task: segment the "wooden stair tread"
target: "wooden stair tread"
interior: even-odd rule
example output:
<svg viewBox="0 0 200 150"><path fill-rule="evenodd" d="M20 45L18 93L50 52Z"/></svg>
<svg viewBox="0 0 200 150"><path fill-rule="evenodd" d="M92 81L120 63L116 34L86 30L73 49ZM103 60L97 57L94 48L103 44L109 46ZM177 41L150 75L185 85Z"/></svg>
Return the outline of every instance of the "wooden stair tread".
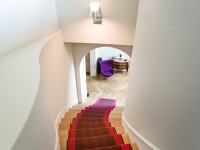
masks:
<svg viewBox="0 0 200 150"><path fill-rule="evenodd" d="M138 146L135 142L134 144L131 144L132 149L135 150L139 150Z"/></svg>

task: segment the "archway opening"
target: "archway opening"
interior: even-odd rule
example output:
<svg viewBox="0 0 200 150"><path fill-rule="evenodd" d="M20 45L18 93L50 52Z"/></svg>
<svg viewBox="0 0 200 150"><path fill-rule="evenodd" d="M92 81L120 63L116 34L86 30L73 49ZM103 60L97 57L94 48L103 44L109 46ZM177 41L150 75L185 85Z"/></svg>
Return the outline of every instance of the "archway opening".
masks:
<svg viewBox="0 0 200 150"><path fill-rule="evenodd" d="M81 88L81 92L83 99L94 99L103 98L116 99L117 101L117 105L120 106L124 106L124 104L126 97L126 92L128 87L128 83L129 69L131 62L131 56L122 50L116 48L110 47L99 47L94 49L93 49L83 57L81 62L80 65L80 72ZM100 70L101 70L101 66L99 65L99 61L104 61L106 60L112 60L118 64L120 65L118 66L117 66L113 64L112 67L114 71L114 74L110 77L105 79ZM126 64L126 66L120 67L120 66L124 64Z"/></svg>

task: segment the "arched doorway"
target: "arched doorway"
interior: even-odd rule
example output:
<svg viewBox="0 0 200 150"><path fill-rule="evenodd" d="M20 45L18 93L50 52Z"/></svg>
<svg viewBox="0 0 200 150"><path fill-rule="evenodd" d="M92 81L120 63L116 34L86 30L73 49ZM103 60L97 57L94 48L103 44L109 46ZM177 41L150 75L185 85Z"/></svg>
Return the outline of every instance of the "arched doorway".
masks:
<svg viewBox="0 0 200 150"><path fill-rule="evenodd" d="M88 53L92 50L96 48L103 47L111 47L119 49L126 53L131 57L132 56L132 52L133 46L131 45L117 45L101 44L94 44L78 43L73 43L72 47L73 51L74 62L75 66L76 83L77 89L78 101L79 103L83 103L85 101L84 96L83 97L81 90L82 92L81 76L80 65L82 60L86 55Z"/></svg>
<svg viewBox="0 0 200 150"><path fill-rule="evenodd" d="M107 60L115 58L119 58L121 54L121 56L122 60L126 60L126 61L130 62L131 59L129 55L125 52L119 49L112 47L101 46L91 50L86 54L83 57L80 63L79 72L80 70L80 83L81 91L80 89L82 101L83 103L87 97L87 94L91 94L89 89L93 88L93 96L95 95L97 99L98 97L99 99L98 95L101 96L106 96L113 95L111 94L116 92L120 93L123 93L121 88L125 88L127 83L127 74L125 73L124 72L125 76L119 73L119 71L120 70L116 70L114 71L118 71L110 80L112 81L109 81L105 82L105 81L97 71L97 60L98 58L102 58L102 60ZM90 88L87 87L86 72L88 72L88 70L90 70L88 75L87 78L89 78L89 84ZM115 88L111 89L110 88L105 86L113 86L119 89L116 90ZM120 72L127 71L123 69ZM126 82L124 83L122 81L117 80L122 80ZM123 85L125 86L120 85L118 84L125 84ZM91 82L95 82L92 85ZM101 91L101 92L100 92L98 94L98 91ZM95 88L96 90L95 92L94 90ZM107 92L102 92L102 91L105 91ZM110 98L112 97L107 97Z"/></svg>

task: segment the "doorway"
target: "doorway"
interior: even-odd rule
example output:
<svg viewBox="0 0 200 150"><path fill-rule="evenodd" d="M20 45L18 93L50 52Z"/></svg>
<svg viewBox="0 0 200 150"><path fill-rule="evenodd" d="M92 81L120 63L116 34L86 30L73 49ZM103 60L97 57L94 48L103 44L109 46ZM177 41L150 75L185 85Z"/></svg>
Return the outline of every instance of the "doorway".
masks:
<svg viewBox="0 0 200 150"><path fill-rule="evenodd" d="M130 68L131 60L130 56L124 52L118 49L111 47L99 47L92 50L84 56L82 60L80 65L81 83L82 90L81 90L83 98L87 98L88 95L88 99L97 99L101 97L106 98L117 99L118 101L118 105L123 106L126 97L126 93L128 86L128 79L129 73L130 72L126 73L126 69L115 69L115 74L111 77L106 80L102 77L102 76L98 71L98 61L97 63L98 58L102 58L102 60L117 59L119 59L121 55L121 60L125 60L128 61Z"/></svg>

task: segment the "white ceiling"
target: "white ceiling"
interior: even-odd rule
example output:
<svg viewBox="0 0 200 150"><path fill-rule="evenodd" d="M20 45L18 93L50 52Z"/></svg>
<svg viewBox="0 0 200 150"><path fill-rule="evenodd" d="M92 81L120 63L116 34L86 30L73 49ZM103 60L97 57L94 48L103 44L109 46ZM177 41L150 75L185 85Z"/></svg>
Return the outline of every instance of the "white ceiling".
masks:
<svg viewBox="0 0 200 150"><path fill-rule="evenodd" d="M133 44L133 40L135 28L137 12L138 4L138 0L56 0L57 9L58 15L58 20L60 25L64 32L64 38L65 42L89 43L99 43L114 44L131 45ZM103 17L103 25L96 25L92 24L92 18L88 17L89 8L89 4L93 1L99 1Z"/></svg>
<svg viewBox="0 0 200 150"><path fill-rule="evenodd" d="M0 0L0 59L6 57L12 53L19 50L36 41L53 32L57 31L59 28L57 19L57 15L55 3L55 0L27 0L29 1L21 0Z"/></svg>

